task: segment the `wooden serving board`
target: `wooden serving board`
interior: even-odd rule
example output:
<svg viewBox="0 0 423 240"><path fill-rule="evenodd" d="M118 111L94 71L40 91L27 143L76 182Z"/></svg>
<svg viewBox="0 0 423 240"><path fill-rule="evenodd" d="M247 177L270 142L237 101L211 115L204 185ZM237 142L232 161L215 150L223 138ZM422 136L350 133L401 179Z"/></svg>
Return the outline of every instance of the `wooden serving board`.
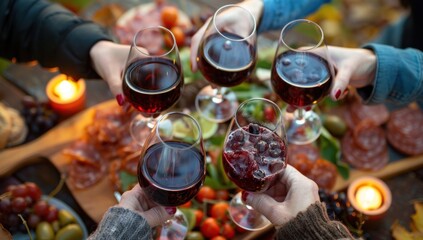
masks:
<svg viewBox="0 0 423 240"><path fill-rule="evenodd" d="M62 173L66 173L66 167L69 161L61 152L62 149L81 137L84 133L87 125L91 124L94 112L98 109L116 106L116 102L113 99L90 108L63 122L39 138L27 144L13 148L4 150L0 152L0 177L11 174L20 167L24 165L31 164L31 157L38 155L48 157L52 162ZM69 188L80 205L94 221L99 222L107 209L117 203L114 197L112 186L107 176L92 187L86 190L80 190L72 189L71 184L67 184ZM359 177L364 176L373 176L384 179L416 169L423 166L423 155L398 160L391 163L379 171L360 171L351 169L350 178L346 181L339 176L333 190L338 191L347 188L349 183ZM255 233L250 235L246 238L255 237Z"/></svg>

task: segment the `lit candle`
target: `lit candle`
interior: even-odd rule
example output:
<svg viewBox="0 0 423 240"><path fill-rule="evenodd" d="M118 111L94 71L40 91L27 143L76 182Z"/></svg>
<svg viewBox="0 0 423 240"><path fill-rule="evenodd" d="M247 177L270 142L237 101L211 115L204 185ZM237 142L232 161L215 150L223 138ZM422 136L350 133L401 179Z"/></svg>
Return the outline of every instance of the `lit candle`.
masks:
<svg viewBox="0 0 423 240"><path fill-rule="evenodd" d="M391 192L386 184L381 180L377 178L371 177L361 177L352 182L349 186L347 191L348 199L354 208L365 215L370 219L375 219L379 218L384 215L389 208L391 204L392 198Z"/></svg>
<svg viewBox="0 0 423 240"><path fill-rule="evenodd" d="M61 115L67 116L75 113L83 109L85 105L85 93L86 89L85 82L83 79L76 81L69 80L67 76L63 74L60 74L50 80L46 88L46 93L50 104L52 108Z"/></svg>
<svg viewBox="0 0 423 240"><path fill-rule="evenodd" d="M382 195L378 189L372 186L361 186L363 187L359 187L356 193L356 197L357 203L360 207L361 209L370 210L374 210L379 208L382 204Z"/></svg>

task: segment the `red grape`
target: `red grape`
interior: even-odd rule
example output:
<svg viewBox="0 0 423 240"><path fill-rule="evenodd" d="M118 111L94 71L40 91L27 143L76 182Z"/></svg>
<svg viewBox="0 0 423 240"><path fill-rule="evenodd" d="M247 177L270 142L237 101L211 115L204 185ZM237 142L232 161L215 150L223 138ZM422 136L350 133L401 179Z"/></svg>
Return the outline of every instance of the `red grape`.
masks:
<svg viewBox="0 0 423 240"><path fill-rule="evenodd" d="M44 219L49 222L51 223L52 222L58 219L58 209L54 206L50 205L49 209L48 210L47 215L44 216Z"/></svg>
<svg viewBox="0 0 423 240"><path fill-rule="evenodd" d="M19 197L24 197L28 196L28 194L27 187L25 185L21 184L19 185L18 185L14 188L12 188L11 193L12 193L12 197L16 198Z"/></svg>
<svg viewBox="0 0 423 240"><path fill-rule="evenodd" d="M10 213L11 211L11 199L9 198L5 198L0 201L0 212L6 214Z"/></svg>
<svg viewBox="0 0 423 240"><path fill-rule="evenodd" d="M27 220L28 225L31 229L35 229L37 225L37 224L41 222L41 218L38 215L34 214L30 214Z"/></svg>
<svg viewBox="0 0 423 240"><path fill-rule="evenodd" d="M43 217L47 215L49 209L49 205L46 201L42 200L36 202L33 208L35 213L36 214L41 217Z"/></svg>
<svg viewBox="0 0 423 240"><path fill-rule="evenodd" d="M28 196L35 202L39 200L42 194L41 190L35 183L31 182L30 182L25 183L25 184L27 191Z"/></svg>
<svg viewBox="0 0 423 240"><path fill-rule="evenodd" d="M21 213L26 209L27 205L27 204L26 200L22 197L17 197L13 199L11 204L13 212L17 213Z"/></svg>

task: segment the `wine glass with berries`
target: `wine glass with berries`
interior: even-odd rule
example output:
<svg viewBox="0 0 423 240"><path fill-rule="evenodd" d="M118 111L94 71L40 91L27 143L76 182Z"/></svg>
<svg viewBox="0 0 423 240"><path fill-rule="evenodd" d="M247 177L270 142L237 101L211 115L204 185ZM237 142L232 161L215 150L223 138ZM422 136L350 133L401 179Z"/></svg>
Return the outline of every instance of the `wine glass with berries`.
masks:
<svg viewBox="0 0 423 240"><path fill-rule="evenodd" d="M160 26L153 26L144 28L137 32L133 39L127 61L123 79L123 92L126 99L137 111L137 115L132 121L130 125L130 133L134 140L141 146L154 125L157 118L164 111L172 107L180 98L184 83L183 73L177 45L173 33L167 28Z"/></svg>
<svg viewBox="0 0 423 240"><path fill-rule="evenodd" d="M287 162L287 144L282 116L282 112L277 104L267 99L261 98L253 98L240 104L230 124L228 132L225 140L222 159L225 172L230 180L243 190L249 192L263 192L273 185L277 177L286 168ZM270 221L250 206L243 203L240 192L230 202L229 213L233 221L242 228L249 230L261 230L269 225Z"/></svg>
<svg viewBox="0 0 423 240"><path fill-rule="evenodd" d="M287 130L287 136L290 143L299 144L305 144L313 142L320 136L322 124L320 118L315 112L311 110L319 101L329 94L334 74L334 67L330 60L324 37L324 33L320 26L312 21L305 19L299 19L290 22L282 29L272 67L271 76L271 84L274 90L283 101L296 109L292 114L287 112L285 121Z"/></svg>
<svg viewBox="0 0 423 240"><path fill-rule="evenodd" d="M198 112L205 118L211 121L218 122L224 122L230 119L238 107L238 103L236 95L229 88L240 84L252 74L255 67L257 58L256 49L257 36L256 31L256 20L250 11L241 6L229 4L221 7L214 14L210 21L200 42L197 59L199 69L205 78L210 84L202 89L196 96L195 103Z"/></svg>
<svg viewBox="0 0 423 240"><path fill-rule="evenodd" d="M199 124L196 119L186 113L173 112L165 114L159 119L146 140L142 150L138 166L138 180L140 185L147 196L157 204L168 207L174 207L179 206L189 201L197 194L205 179L206 171L205 149L203 143L202 132ZM187 222L183 214L178 209L174 217L164 223L157 231L162 238L159 239L184 239L188 228Z"/></svg>

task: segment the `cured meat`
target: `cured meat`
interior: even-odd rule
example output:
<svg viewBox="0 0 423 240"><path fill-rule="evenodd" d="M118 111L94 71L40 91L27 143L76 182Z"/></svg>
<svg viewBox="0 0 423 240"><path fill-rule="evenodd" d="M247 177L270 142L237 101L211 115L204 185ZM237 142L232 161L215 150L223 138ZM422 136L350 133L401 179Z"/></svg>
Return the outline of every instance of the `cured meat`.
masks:
<svg viewBox="0 0 423 240"><path fill-rule="evenodd" d="M287 154L288 158L288 163L291 165L303 174L306 175L308 174L314 163L320 156L320 154L318 148L312 144L300 145L291 144L288 148L288 152Z"/></svg>
<svg viewBox="0 0 423 240"><path fill-rule="evenodd" d="M407 107L392 112L389 120L387 124L387 138L392 147L404 154L409 155L418 155L423 153L423 114L422 110L418 108Z"/></svg>
<svg viewBox="0 0 423 240"><path fill-rule="evenodd" d="M313 165L309 172L306 176L315 181L318 186L323 189L331 191L334 186L336 182L337 174L337 170L335 165L328 161L323 159L318 159Z"/></svg>
<svg viewBox="0 0 423 240"><path fill-rule="evenodd" d="M357 125L354 129L347 132L342 139L341 143L342 147L342 159L354 167L361 170L378 170L382 168L387 164L389 157L387 143L384 130L378 126L371 120L363 121Z"/></svg>

